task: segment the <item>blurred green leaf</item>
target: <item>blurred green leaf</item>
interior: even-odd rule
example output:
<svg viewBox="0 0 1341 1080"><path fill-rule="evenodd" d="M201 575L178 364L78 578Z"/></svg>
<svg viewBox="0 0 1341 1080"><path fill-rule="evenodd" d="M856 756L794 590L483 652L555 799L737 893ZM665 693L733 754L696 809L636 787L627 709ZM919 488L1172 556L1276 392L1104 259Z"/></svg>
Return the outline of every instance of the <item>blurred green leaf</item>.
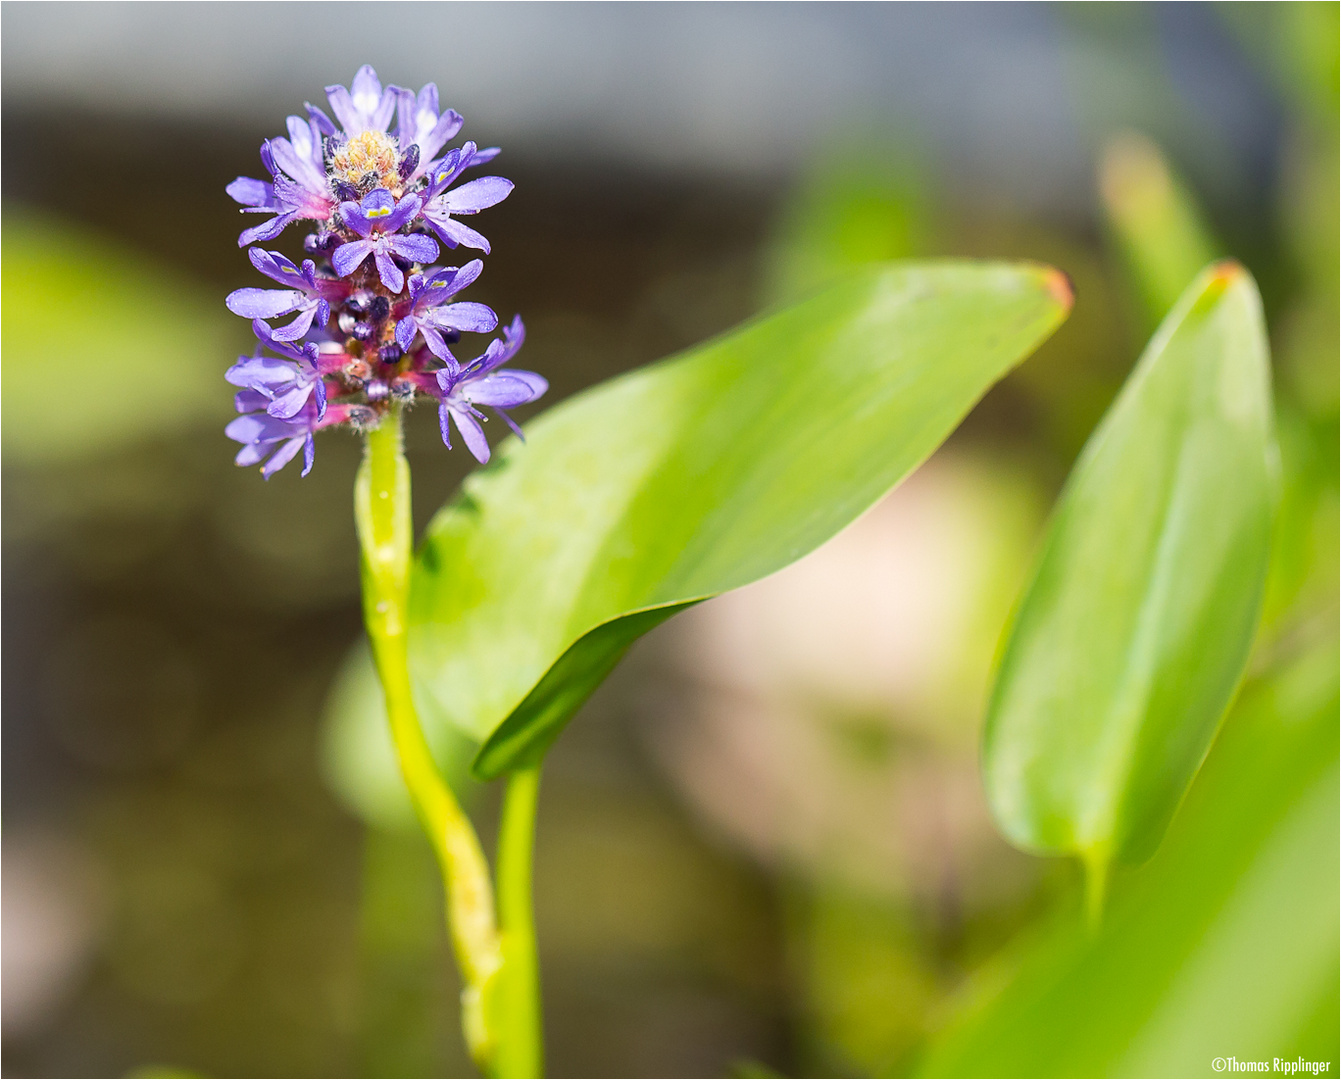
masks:
<svg viewBox="0 0 1341 1080"><path fill-rule="evenodd" d="M1255 55L1287 95L1296 112L1334 137L1337 124L1339 97L1341 90L1341 50L1337 47L1341 34L1341 7L1333 0L1296 1L1282 4L1221 4L1217 7L1250 55Z"/></svg>
<svg viewBox="0 0 1341 1080"><path fill-rule="evenodd" d="M1060 273L1037 265L946 263L874 267L789 310L760 319L682 356L609 382L557 406L530 427L527 446L509 440L490 468L468 479L460 496L437 514L419 557L412 593L412 661L424 692L450 721L485 744L474 768L492 777L540 753L636 638L686 605L761 578L807 553L860 515L934 450L987 388L1040 343L1065 318L1071 295Z"/></svg>
<svg viewBox="0 0 1341 1080"><path fill-rule="evenodd" d="M1210 1076L1214 1057L1328 1061L1324 1075L1337 1075L1338 927L1337 651L1334 639L1297 659L1280 673L1249 688L1236 706L1160 851L1150 862L1116 882L1112 904L1101 930L1091 934L1073 911L1060 917L979 977L922 1061L921 1076Z"/></svg>
<svg viewBox="0 0 1341 1080"><path fill-rule="evenodd" d="M1212 266L1194 282L1159 331L1083 453L1059 502L1042 556L1006 643L986 722L983 753L985 783L995 818L1011 842L1034 852L1079 855L1100 872L1112 858L1138 860L1153 851L1208 748L1246 662L1260 607L1271 529L1273 448L1267 346L1257 290L1248 274L1235 263Z"/></svg>
<svg viewBox="0 0 1341 1080"><path fill-rule="evenodd" d="M1159 324L1198 272L1221 253L1204 222L1196 202L1170 168L1157 146L1140 134L1128 133L1111 140L1105 151L1100 172L1100 187L1108 220L1133 275L1150 328Z"/></svg>
<svg viewBox="0 0 1341 1080"><path fill-rule="evenodd" d="M835 149L819 156L814 167L786 202L768 253L764 299L768 305L795 302L861 266L917 256L925 248L930 216L924 180L911 165L892 156L878 157L860 144Z"/></svg>
<svg viewBox="0 0 1341 1080"><path fill-rule="evenodd" d="M221 374L246 339L245 326L227 314L222 299L183 279L181 274L82 226L7 206L3 220L4 240L0 277L4 313L0 341L3 353L2 394L3 452L13 460L39 462L72 458L178 431L202 421L226 420L232 396Z"/></svg>

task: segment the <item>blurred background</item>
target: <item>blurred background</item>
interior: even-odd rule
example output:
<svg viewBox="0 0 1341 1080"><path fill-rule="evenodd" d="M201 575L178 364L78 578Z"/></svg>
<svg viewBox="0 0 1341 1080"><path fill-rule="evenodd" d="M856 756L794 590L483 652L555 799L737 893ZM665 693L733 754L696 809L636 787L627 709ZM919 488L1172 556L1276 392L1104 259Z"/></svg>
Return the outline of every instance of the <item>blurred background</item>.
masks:
<svg viewBox="0 0 1341 1080"><path fill-rule="evenodd" d="M300 105L370 61L387 83L435 83L518 188L488 219L495 253L472 297L528 321L527 364L552 380L546 403L694 343L867 260L917 256L1031 257L1071 275L1077 308L1055 338L984 400L945 448L874 512L791 570L679 616L641 644L556 744L541 792L537 892L550 1070L557 1076L889 1075L1005 1069L990 1021L992 993L1078 947L1053 925L1077 891L1074 867L1013 852L992 828L977 775L976 741L995 645L1062 479L1171 300L1207 258L1239 256L1260 282L1272 331L1282 457L1282 500L1266 615L1249 682L1161 856L1117 886L1127 932L1159 953L1168 978L1129 971L1051 978L1079 1002L1099 984L1133 1017L1107 1058L1018 1059L1021 1073L1198 1075L1197 1015L1269 1048L1336 1060L1337 5L0 4L3 105L3 1072L13 1076L468 1076L431 855L407 819L383 745L366 729L351 485L360 450L352 435L326 434L309 478L234 469L224 369L252 338L222 297L253 280L225 183L261 171L256 150ZM426 409L409 434L419 528L456 486L470 459L445 452ZM1266 865L1287 883L1218 937L1210 930ZM465 787L481 831L491 836L498 792ZM1226 855L1211 843L1239 813L1258 829ZM1280 862L1275 821L1290 829L1298 864ZM1228 941L1211 976L1200 941ZM1311 896L1312 923L1288 905Z"/></svg>

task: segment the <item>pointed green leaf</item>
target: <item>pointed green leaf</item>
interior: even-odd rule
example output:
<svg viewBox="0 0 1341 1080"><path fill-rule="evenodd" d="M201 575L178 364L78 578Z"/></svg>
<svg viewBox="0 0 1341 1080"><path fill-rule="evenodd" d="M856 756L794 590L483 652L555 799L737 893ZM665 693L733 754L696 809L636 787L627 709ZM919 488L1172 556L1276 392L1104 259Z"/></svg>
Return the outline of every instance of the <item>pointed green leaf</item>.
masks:
<svg viewBox="0 0 1341 1080"><path fill-rule="evenodd" d="M480 775L494 776L541 752L635 638L686 605L761 578L807 553L855 519L933 451L984 392L1050 334L1069 310L1070 292L1059 272L1035 265L946 263L887 265L860 272L800 305L754 322L678 357L619 378L562 403L529 427L525 446L513 440L502 447L496 464L467 480L462 494L436 516L420 555L412 590L412 655L421 689L450 721L485 744L475 766Z"/></svg>
<svg viewBox="0 0 1341 1080"><path fill-rule="evenodd" d="M1001 829L1019 846L1042 853L1075 853L1100 866L1113 858L1140 859L1153 850L1205 754L1243 670L1258 615L1269 547L1273 453L1267 347L1257 290L1238 264L1223 263L1204 271L1171 312L1084 452L1061 499L1034 579L1024 596L1002 658L984 735L983 767L990 803Z"/></svg>
<svg viewBox="0 0 1341 1080"><path fill-rule="evenodd" d="M943 1027L932 1039L917 1076L950 1077L1207 1077L1216 1058L1331 1061L1321 1075L1337 1075L1338 930L1337 645L1323 641L1249 688L1237 703L1158 853L1146 865L1118 877L1108 914L1095 933L1071 912L1032 930L974 979Z"/></svg>
<svg viewBox="0 0 1341 1080"><path fill-rule="evenodd" d="M1126 264L1145 308L1147 331L1159 324L1197 273L1222 252L1206 224L1197 202L1171 168L1157 145L1141 135L1129 132L1110 141L1104 153L1100 187L1108 223L1124 255Z"/></svg>

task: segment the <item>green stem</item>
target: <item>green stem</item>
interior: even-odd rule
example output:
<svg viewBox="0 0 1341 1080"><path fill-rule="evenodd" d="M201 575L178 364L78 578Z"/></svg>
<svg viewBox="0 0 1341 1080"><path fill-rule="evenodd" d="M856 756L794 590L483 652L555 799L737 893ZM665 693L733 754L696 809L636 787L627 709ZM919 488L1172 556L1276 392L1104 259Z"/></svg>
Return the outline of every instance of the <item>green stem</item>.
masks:
<svg viewBox="0 0 1341 1080"><path fill-rule="evenodd" d="M539 1077L543 1071L543 1034L541 1014L537 947L533 908L532 866L540 768L538 764L510 774L502 808L497 859L498 895L504 965L498 1002L505 1019L507 1036L498 1047L496 1074L501 1077Z"/></svg>
<svg viewBox="0 0 1341 1080"><path fill-rule="evenodd" d="M1092 849L1083 854L1085 912L1087 924L1091 933L1097 933L1101 924L1107 896L1110 862L1106 850Z"/></svg>
<svg viewBox="0 0 1341 1080"><path fill-rule="evenodd" d="M355 516L361 548L364 620L385 698L390 725L403 776L418 815L435 851L444 879L449 934L463 979L462 1022L471 1055L483 1070L491 1071L500 1041L489 1017L495 1012L488 1002L504 956L495 922L493 892L488 865L472 825L436 767L416 713L408 665L407 637L410 564L413 546L409 467L403 453L401 414L394 406L367 436L364 459L355 482Z"/></svg>

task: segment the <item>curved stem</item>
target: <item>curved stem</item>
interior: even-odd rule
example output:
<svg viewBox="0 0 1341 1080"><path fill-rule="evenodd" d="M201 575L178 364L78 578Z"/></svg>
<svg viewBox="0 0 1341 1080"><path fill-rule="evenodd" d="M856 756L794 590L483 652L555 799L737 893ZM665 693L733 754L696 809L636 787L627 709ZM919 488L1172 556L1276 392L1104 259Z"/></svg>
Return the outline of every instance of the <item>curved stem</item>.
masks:
<svg viewBox="0 0 1341 1080"><path fill-rule="evenodd" d="M481 1068L491 1072L499 1041L490 1019L489 998L503 958L495 921L493 891L488 866L474 829L436 767L416 713L408 665L407 635L410 563L413 545L409 466L403 454L401 412L393 407L367 436L364 458L355 482L355 515L361 550L364 620L385 697L387 711L400 766L417 813L438 858L446 889L448 930L463 979L462 1023L472 1056Z"/></svg>
<svg viewBox="0 0 1341 1080"><path fill-rule="evenodd" d="M540 1000L539 971L533 908L533 855L540 768L539 763L510 774L502 808L497 859L499 913L504 964L498 1001L505 1015L506 1037L499 1045L496 1066L499 1077L537 1077L543 1074L543 1033Z"/></svg>

